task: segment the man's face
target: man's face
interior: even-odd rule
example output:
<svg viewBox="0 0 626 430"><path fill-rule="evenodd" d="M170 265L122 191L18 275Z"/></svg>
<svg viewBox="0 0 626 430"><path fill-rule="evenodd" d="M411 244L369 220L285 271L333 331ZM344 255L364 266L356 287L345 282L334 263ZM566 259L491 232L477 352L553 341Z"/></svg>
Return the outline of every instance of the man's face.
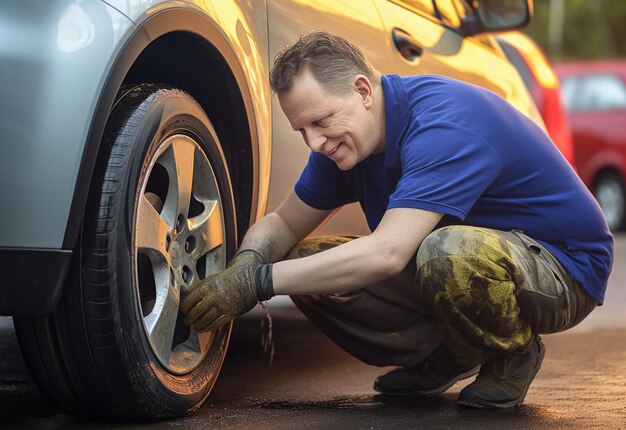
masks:
<svg viewBox="0 0 626 430"><path fill-rule="evenodd" d="M362 81L367 79L361 76L361 83L357 83L349 93L337 95L329 93L313 76L308 69L304 69L295 78L290 90L278 96L281 107L293 129L301 133L307 146L313 151L321 153L334 161L341 170L348 170L377 150L380 141L375 118L372 114L372 85Z"/></svg>

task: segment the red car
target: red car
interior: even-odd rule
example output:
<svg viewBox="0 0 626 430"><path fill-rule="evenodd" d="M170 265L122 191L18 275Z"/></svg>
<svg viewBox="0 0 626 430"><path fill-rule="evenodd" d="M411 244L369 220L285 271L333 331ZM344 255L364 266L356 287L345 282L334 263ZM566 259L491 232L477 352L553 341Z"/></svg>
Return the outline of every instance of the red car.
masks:
<svg viewBox="0 0 626 430"><path fill-rule="evenodd" d="M626 189L625 185L626 171L626 61L600 61L563 64L554 68L561 80L562 95L568 111L573 137L575 165L581 178L593 193L603 210L609 226L612 230L624 230L626 226Z"/></svg>

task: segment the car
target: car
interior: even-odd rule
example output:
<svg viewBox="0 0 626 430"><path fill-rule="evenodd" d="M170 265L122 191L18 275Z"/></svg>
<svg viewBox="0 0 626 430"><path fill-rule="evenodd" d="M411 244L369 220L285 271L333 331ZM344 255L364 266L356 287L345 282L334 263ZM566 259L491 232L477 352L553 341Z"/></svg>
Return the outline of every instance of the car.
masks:
<svg viewBox="0 0 626 430"><path fill-rule="evenodd" d="M571 165L575 168L572 136L567 113L561 96L559 80L552 66L540 48L531 37L519 31L497 33L496 38L510 62L514 65L522 78L535 102L544 121L548 135Z"/></svg>
<svg viewBox="0 0 626 430"><path fill-rule="evenodd" d="M523 27L531 17L532 3L526 0L474 0L471 7L462 0L109 0L0 2L0 95L0 223L6 228L0 239L0 314L13 316L18 342L33 379L45 395L61 409L102 417L149 419L179 416L197 409L207 397L218 376L228 345L232 324L214 332L198 333L186 326L179 310L180 297L212 273L224 269L248 227L279 204L291 189L309 154L299 135L291 129L268 85L271 60L283 45L294 43L299 35L320 28L345 37L357 45L381 72L405 75L437 73L466 81L495 91L540 125L542 120L522 81L489 32ZM324 227L324 232L367 233L367 227L357 206L350 205Z"/></svg>
<svg viewBox="0 0 626 430"><path fill-rule="evenodd" d="M601 206L610 229L616 231L626 229L626 60L614 60L612 61L593 61L564 63L554 67L562 83L561 89L572 129L575 165L582 180L592 192Z"/></svg>

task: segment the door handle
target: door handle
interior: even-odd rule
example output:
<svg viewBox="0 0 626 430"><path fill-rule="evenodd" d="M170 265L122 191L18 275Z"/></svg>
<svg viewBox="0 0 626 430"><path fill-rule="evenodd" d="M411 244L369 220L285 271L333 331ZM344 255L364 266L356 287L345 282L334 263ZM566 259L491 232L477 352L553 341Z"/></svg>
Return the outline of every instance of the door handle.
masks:
<svg viewBox="0 0 626 430"><path fill-rule="evenodd" d="M408 33L398 28L394 28L392 32L392 38L396 48L400 53L407 61L412 62L416 61L423 53L423 49L416 40Z"/></svg>

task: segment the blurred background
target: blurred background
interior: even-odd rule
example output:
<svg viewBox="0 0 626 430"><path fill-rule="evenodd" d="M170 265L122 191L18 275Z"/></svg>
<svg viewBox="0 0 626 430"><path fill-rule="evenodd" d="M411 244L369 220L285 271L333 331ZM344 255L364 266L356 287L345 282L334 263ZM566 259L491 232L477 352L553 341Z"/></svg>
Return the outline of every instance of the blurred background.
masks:
<svg viewBox="0 0 626 430"><path fill-rule="evenodd" d="M620 0L534 0L535 14L525 32L532 37L544 51L552 62L557 63L563 61L622 58L626 58L626 1Z"/></svg>

